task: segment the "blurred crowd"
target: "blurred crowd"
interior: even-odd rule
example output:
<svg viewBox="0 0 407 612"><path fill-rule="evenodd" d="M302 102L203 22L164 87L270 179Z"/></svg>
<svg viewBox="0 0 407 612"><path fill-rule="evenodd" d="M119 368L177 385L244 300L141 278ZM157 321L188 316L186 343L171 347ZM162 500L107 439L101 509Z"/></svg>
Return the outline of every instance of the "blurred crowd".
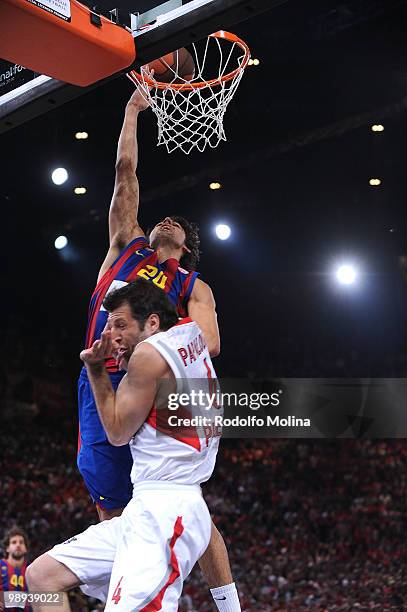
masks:
<svg viewBox="0 0 407 612"><path fill-rule="evenodd" d="M222 352L222 375L237 377L260 377L267 378L290 377L298 378L307 377L313 378L324 377L352 378L365 377L407 377L407 351L405 346L388 348L377 339L376 346L366 345L362 348L357 342L354 346L339 342L334 338L319 342L318 338L308 339L301 339L286 335L274 338L268 343L251 335L234 347L231 342Z"/></svg>
<svg viewBox="0 0 407 612"><path fill-rule="evenodd" d="M407 610L407 544L403 535L406 519L407 465L407 444L403 441L358 441L240 440L224 441L217 468L216 477L205 486L205 496L218 526L227 537L234 575L238 583L243 611L319 610L332 611L365 610ZM192 600L186 598L184 610L211 611L199 572L195 571L184 591Z"/></svg>
<svg viewBox="0 0 407 612"><path fill-rule="evenodd" d="M217 525L225 536L244 611L257 612L308 610L344 611L351 610L403 610L407 604L407 542L405 538L407 483L407 444L402 440L387 441L351 440L330 441L264 440L226 440L222 443L215 475L204 487L204 494ZM65 540L98 520L75 466L75 421L61 414L58 427L39 414L3 422L0 437L2 455L0 532L16 523L26 529L30 538L30 559L34 558L55 543ZM197 567L185 585L181 606L182 612L207 612L215 608ZM71 595L73 612L86 612L104 607L74 591Z"/></svg>
<svg viewBox="0 0 407 612"><path fill-rule="evenodd" d="M236 439L222 441L215 474L204 487L204 493L215 522L225 537L244 612L263 612L309 610L336 612L363 610L407 610L407 541L405 535L407 520L407 443L403 440L364 440ZM36 346L35 330L25 329L24 345L12 326L0 334L8 359L0 367L1 416L0 439L1 472L0 483L0 534L16 523L29 534L31 560L52 546L97 522L97 516L76 467L77 424L74 373L67 368L65 352L74 353L62 329L58 340L43 337L41 353L27 350L27 346ZM213 612L215 608L199 569L195 568L185 585L180 612ZM334 352L323 368L314 355L303 356L303 371L287 372L289 349L278 363L270 366L273 376L333 376ZM75 591L70 594L73 612L103 611L103 605ZM404 375L407 358L401 354L388 357L389 371L382 374ZM360 355L344 356L346 364L356 362ZM292 346L292 369L300 355ZM344 376L356 375L347 366L342 368ZM253 373L246 370L245 376L258 373L255 360Z"/></svg>

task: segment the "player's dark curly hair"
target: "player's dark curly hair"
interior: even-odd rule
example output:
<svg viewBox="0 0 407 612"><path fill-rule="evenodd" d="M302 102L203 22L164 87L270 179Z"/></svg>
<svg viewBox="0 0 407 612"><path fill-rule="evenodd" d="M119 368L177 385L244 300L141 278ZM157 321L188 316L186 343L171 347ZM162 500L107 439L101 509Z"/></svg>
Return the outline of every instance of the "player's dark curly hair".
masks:
<svg viewBox="0 0 407 612"><path fill-rule="evenodd" d="M185 253L180 260L180 265L188 271L195 270L200 258L200 249L199 226L196 224L187 220L183 217L178 215L170 215L171 219L180 224L185 233L186 237L185 243L192 253Z"/></svg>
<svg viewBox="0 0 407 612"><path fill-rule="evenodd" d="M25 545L28 550L29 546L29 543L28 538L26 532L22 529L15 525L15 526L11 527L5 534L3 541L3 550L6 555L6 550L8 547L12 538L16 536L20 536L24 538Z"/></svg>
<svg viewBox="0 0 407 612"><path fill-rule="evenodd" d="M133 318L138 321L142 331L150 314L158 314L160 321L160 329L166 331L178 321L178 316L175 308L169 300L165 292L150 281L139 277L138 279L108 294L103 301L103 306L108 312L112 312L127 302L129 304Z"/></svg>

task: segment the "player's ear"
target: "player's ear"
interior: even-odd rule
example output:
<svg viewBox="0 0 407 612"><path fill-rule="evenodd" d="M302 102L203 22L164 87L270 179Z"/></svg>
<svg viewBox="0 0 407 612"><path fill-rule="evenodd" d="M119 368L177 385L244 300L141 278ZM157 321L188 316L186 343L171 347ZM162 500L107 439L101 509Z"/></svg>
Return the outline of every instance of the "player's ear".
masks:
<svg viewBox="0 0 407 612"><path fill-rule="evenodd" d="M160 328L160 319L158 314L154 313L151 313L146 322L146 325L148 329L151 333L156 333Z"/></svg>
<svg viewBox="0 0 407 612"><path fill-rule="evenodd" d="M185 243L182 247L183 251L186 253L191 253L191 251L186 245Z"/></svg>

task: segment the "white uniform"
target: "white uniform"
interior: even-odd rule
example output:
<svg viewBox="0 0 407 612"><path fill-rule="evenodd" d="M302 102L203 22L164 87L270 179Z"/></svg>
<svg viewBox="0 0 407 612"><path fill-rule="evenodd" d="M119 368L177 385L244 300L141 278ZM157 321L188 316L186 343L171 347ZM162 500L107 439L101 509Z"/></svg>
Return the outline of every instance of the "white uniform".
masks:
<svg viewBox="0 0 407 612"><path fill-rule="evenodd" d="M171 410L152 410L147 420L130 443L133 460L131 478L133 485L140 481L169 481L190 485L199 485L209 479L214 469L219 442L219 436L208 435L211 431L201 426L188 428L168 428L168 417L186 417L211 415L211 411L206 411L202 405L195 408ZM176 394L187 393L191 398L191 392L200 390L209 393L215 389L216 375L204 340L197 324L188 318L182 320L168 331L156 334L144 341L154 346L167 362L174 373L177 383ZM166 430L170 435L162 435Z"/></svg>
<svg viewBox="0 0 407 612"><path fill-rule="evenodd" d="M211 529L210 515L201 493L200 484L209 478L214 468L219 440L202 427L190 428L187 435L161 426L168 414L164 411L153 408L147 420L130 443L133 460L132 477L133 497L121 516L90 527L84 532L53 548L48 554L67 566L83 584L82 590L87 594L107 601L105 612L154 612L159 610L176 612L184 580L209 544ZM200 388L212 388L216 376L199 327L189 319L184 319L168 331L159 333L146 340L159 351L171 368L177 380L177 392L187 392L196 386L196 379L200 379ZM192 416L182 408L182 416ZM178 414L179 410L168 413Z"/></svg>

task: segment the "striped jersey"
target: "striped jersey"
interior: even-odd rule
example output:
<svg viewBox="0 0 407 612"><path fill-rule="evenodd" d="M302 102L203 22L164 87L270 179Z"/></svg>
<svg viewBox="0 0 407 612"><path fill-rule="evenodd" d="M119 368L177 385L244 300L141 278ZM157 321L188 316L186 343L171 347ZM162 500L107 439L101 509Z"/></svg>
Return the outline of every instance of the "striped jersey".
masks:
<svg viewBox="0 0 407 612"><path fill-rule="evenodd" d="M4 559L0 559L0 591L15 591L28 592L25 575L27 565L24 563L21 568L13 567L9 562ZM21 605L17 607L7 608L8 612L15 612L18 610L32 611L31 607L27 605L25 607Z"/></svg>
<svg viewBox="0 0 407 612"><path fill-rule="evenodd" d="M120 254L116 260L99 281L92 295L89 307L86 340L86 348L91 347L95 340L99 338L107 322L108 314L102 304L105 297L108 293L123 286L139 277L149 280L165 291L168 297L177 310L180 317L187 317L187 304L197 277L198 272L188 272L181 267L178 260L171 258L160 264L158 260L157 252L151 248L145 237L138 237L131 242ZM107 368L110 372L119 371L115 359L109 359L106 364Z"/></svg>

